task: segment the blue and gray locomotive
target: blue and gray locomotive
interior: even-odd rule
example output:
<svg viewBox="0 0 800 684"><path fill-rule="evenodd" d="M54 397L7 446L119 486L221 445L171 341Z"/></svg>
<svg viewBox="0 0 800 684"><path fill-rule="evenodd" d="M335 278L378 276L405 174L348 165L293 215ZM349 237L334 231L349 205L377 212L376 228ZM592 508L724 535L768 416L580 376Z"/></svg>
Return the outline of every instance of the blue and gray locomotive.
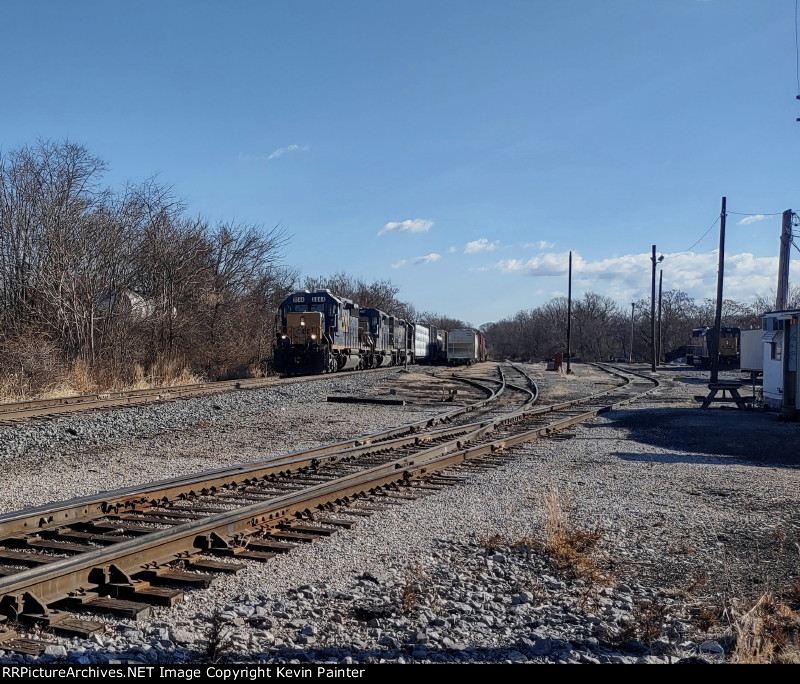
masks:
<svg viewBox="0 0 800 684"><path fill-rule="evenodd" d="M358 305L347 298L335 296L328 289L314 292L295 292L288 296L279 308L276 323L277 336L274 357L274 368L281 375L292 375L330 373L344 370L374 368L413 362L413 346L409 345L408 335L410 327L407 322L376 309L360 309Z"/></svg>
<svg viewBox="0 0 800 684"><path fill-rule="evenodd" d="M291 293L279 307L276 319L276 341L273 364L276 372L282 375L296 375L330 373L345 370L356 370L419 363L442 363L447 361L448 332L431 325L413 323L374 308L361 308L352 300L334 295L328 289L313 292L305 291Z"/></svg>

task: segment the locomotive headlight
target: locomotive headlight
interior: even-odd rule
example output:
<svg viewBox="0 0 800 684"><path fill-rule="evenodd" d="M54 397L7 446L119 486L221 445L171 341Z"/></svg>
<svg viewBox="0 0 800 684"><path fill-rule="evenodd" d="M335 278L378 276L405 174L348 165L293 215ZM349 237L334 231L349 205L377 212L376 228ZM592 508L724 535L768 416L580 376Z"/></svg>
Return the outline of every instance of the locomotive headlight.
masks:
<svg viewBox="0 0 800 684"><path fill-rule="evenodd" d="M285 339L283 340L287 339L287 336L286 335L282 335L281 338L281 339Z"/></svg>
<svg viewBox="0 0 800 684"><path fill-rule="evenodd" d="M300 321L300 325L303 326L305 326L305 322L304 317L301 317Z"/></svg>
<svg viewBox="0 0 800 684"><path fill-rule="evenodd" d="M316 334L312 334L311 337L312 340L315 340L317 338Z"/></svg>

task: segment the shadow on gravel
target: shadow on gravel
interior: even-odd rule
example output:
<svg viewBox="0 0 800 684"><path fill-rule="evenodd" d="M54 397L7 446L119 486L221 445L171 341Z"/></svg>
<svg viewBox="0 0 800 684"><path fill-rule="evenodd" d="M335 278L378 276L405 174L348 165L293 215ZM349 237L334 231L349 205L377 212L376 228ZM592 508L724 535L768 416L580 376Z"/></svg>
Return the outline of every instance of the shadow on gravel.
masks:
<svg viewBox="0 0 800 684"><path fill-rule="evenodd" d="M73 653L66 657L18 658L0 658L2 663L89 664L122 664L141 665L212 664L223 666L227 664L302 665L312 664L330 667L357 667L364 664L384 662L391 665L401 658L408 664L424 661L439 663L555 663L569 660L589 663L626 661L630 663L653 653L636 640L622 647L599 644L591 650L581 643L568 641L554 638L522 638L504 647L457 647L450 649L438 647L427 648L420 645L400 645L396 647L376 648L364 650L345 645L310 649L294 648L282 648L248 654L225 652L213 660L189 647L179 647L173 651L151 649L146 655L140 647L124 653L106 651L102 649ZM348 657L352 662L341 662Z"/></svg>
<svg viewBox="0 0 800 684"><path fill-rule="evenodd" d="M709 378L680 377L682 378L675 378L674 380L685 384L698 385L707 385L709 382Z"/></svg>
<svg viewBox="0 0 800 684"><path fill-rule="evenodd" d="M797 446L800 441L800 423L780 423L775 414L716 408L703 410L699 409L654 408L645 410L619 410L605 414L613 427L621 428L628 432L631 441L668 450L674 453L619 453L620 457L628 460L722 464L728 459L739 459L762 466L800 467L800 451ZM589 430L608 426L602 424L586 424Z"/></svg>

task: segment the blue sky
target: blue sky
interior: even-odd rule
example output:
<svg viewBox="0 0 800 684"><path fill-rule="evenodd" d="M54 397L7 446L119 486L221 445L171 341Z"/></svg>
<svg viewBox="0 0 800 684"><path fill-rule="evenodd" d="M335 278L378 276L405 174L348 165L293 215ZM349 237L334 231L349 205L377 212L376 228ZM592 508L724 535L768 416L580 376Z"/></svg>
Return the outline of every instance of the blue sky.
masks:
<svg viewBox="0 0 800 684"><path fill-rule="evenodd" d="M282 226L294 236L285 259L311 276L343 270L367 279L390 277L413 304L483 324L566 292L566 251L576 251L575 291L594 290L626 303L649 294L650 244L666 255L663 283L702 298L715 292L717 230L682 255L712 224L726 194L729 211L764 215L800 206L795 154L800 131L793 0L539 0L488 2L429 0L423 2L335 1L22 2L3 1L0 144L4 150L42 138L69 139L83 144L110 164L107 182L114 187L156 174L186 200L191 211L208 217ZM726 296L742 298L775 287L780 215L754 220L732 213L728 219Z"/></svg>

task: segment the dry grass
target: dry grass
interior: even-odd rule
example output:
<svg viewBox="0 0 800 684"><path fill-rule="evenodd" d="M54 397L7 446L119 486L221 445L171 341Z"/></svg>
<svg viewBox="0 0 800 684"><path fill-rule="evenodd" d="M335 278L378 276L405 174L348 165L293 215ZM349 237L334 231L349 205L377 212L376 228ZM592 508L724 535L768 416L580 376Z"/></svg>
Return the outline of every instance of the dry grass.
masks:
<svg viewBox="0 0 800 684"><path fill-rule="evenodd" d="M399 606L401 611L404 615L408 615L414 612L421 605L423 597L426 591L430 589L432 583L431 579L423 566L419 562L406 567L406 574L404 583L400 591L399 602Z"/></svg>
<svg viewBox="0 0 800 684"><path fill-rule="evenodd" d="M685 542L679 542L669 547L668 552L675 555L691 555L696 553L697 549L692 545Z"/></svg>
<svg viewBox="0 0 800 684"><path fill-rule="evenodd" d="M206 634L206 643L204 655L210 662L217 662L229 647L230 645L231 630L226 627L221 615L221 609L218 605L212 614Z"/></svg>
<svg viewBox="0 0 800 684"><path fill-rule="evenodd" d="M682 600L686 600L696 595L699 591L707 586L708 580L708 574L704 571L699 571L692 576L687 585L670 590L670 595L674 598Z"/></svg>
<svg viewBox="0 0 800 684"><path fill-rule="evenodd" d="M134 364L131 377L121 389L149 389L155 387L167 387L194 384L205 382L204 378L192 372L185 364L174 360L155 364L151 366L146 370L139 364Z"/></svg>
<svg viewBox="0 0 800 684"><path fill-rule="evenodd" d="M478 537L477 544L488 551L494 551L501 547L509 545L505 538L501 534L495 533L490 535Z"/></svg>
<svg viewBox="0 0 800 684"><path fill-rule="evenodd" d="M177 362L169 362L156 364L146 370L138 363L124 371L107 368L101 366L91 367L87 362L79 360L69 365L49 364L50 375L44 374L45 366L37 367L36 372L29 366L26 372L8 373L0 377L0 402L16 402L35 399L48 399L123 390L134 390L195 384L205 382L205 378L191 371L187 366Z"/></svg>
<svg viewBox="0 0 800 684"><path fill-rule="evenodd" d="M648 646L661 637L664 631L664 625L668 617L669 607L664 603L657 600L635 600L632 619L616 637L613 641L616 645L623 645L633 639L637 639Z"/></svg>
<svg viewBox="0 0 800 684"><path fill-rule="evenodd" d="M772 592L766 592L746 611L738 610L734 607L731 611L733 619L733 629L736 639L736 646L731 659L732 663L745 664L790 663L800 663L800 614L780 596Z"/></svg>
<svg viewBox="0 0 800 684"><path fill-rule="evenodd" d="M711 603L705 603L694 609L691 615L691 622L703 632L708 632L718 626L723 620L725 616L725 610L722 606Z"/></svg>
<svg viewBox="0 0 800 684"><path fill-rule="evenodd" d="M602 548L604 532L601 528L589 530L578 527L572 521L567 513L558 489L551 487L544 496L545 518L542 541L540 548L550 559L556 570L570 578L586 580L594 585L607 585L613 582L607 557Z"/></svg>

